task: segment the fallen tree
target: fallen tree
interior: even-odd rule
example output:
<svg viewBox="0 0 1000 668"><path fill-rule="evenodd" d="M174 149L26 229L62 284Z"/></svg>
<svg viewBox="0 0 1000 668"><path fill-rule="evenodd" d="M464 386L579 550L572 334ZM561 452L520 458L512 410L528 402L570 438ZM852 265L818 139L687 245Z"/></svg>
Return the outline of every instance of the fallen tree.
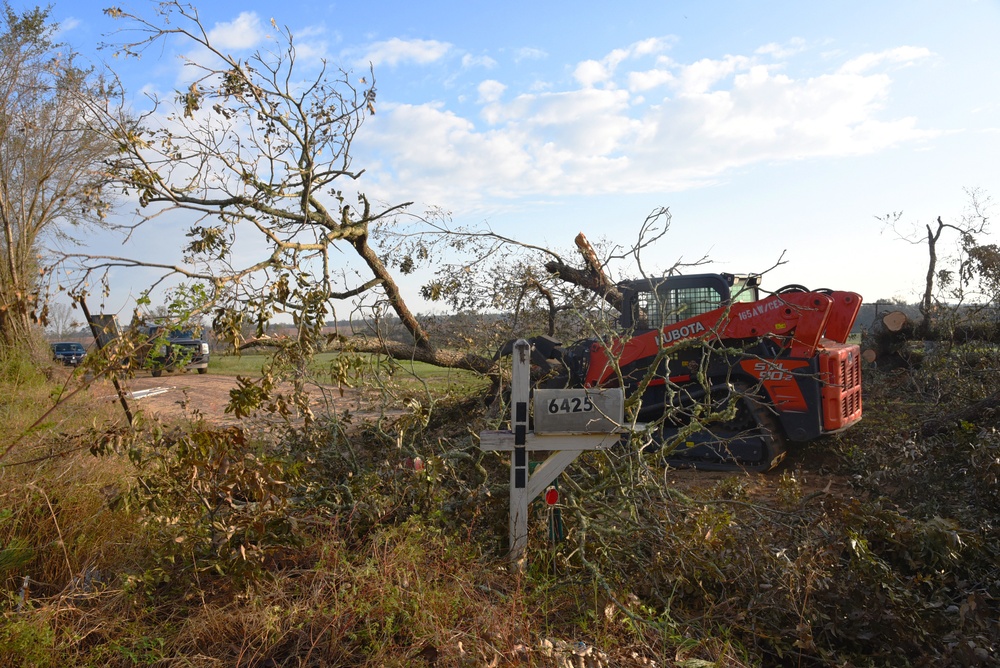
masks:
<svg viewBox="0 0 1000 668"><path fill-rule="evenodd" d="M79 291L119 268L154 268L161 276L148 290L180 282L170 291L171 308L183 319L211 315L216 336L239 349L250 341L258 342L275 319L290 318L296 330L294 344L309 352L327 345L489 374L498 340L522 331L557 333L559 318L574 311L588 312L598 302L618 310L622 297L607 269L610 260L628 258L639 261L641 250L664 235L669 225L669 211L656 208L644 222L634 247L610 249L603 258L581 232L575 243L582 263L572 262L552 250L521 243L488 230L450 230L441 216L413 214L410 202L375 205L360 188L365 169L354 165L352 146L366 119L376 112L376 91L373 72L331 71L323 64L316 76L304 84L292 34L272 21L273 41L266 50L232 54L216 43L194 8L173 0L160 4L151 18L117 9L109 13L126 24L122 33L140 37L112 45L118 55L131 58L171 45L196 55L184 60L186 77L172 101L152 97L147 110L128 110L123 102L93 107L99 132L121 149L108 169L115 182L139 204L128 235L183 219L183 261L174 263L121 257L66 254L61 260L78 268L71 290ZM512 314L501 328L494 317L469 338L478 344L463 352L441 347L405 298L397 280L430 261L433 246L464 250L464 262L446 266L421 292L427 299L452 299L458 311L481 293L490 299L475 304L475 312ZM373 335L346 339L325 336L324 322L343 303L374 323ZM391 313L407 333L406 342L379 335L377 322ZM246 248L262 249L254 256Z"/></svg>
<svg viewBox="0 0 1000 668"><path fill-rule="evenodd" d="M862 343L864 359L869 363L877 363L881 369L897 368L901 366L910 366L912 360L908 346L915 334L915 327L903 311L893 310L884 314L874 322Z"/></svg>

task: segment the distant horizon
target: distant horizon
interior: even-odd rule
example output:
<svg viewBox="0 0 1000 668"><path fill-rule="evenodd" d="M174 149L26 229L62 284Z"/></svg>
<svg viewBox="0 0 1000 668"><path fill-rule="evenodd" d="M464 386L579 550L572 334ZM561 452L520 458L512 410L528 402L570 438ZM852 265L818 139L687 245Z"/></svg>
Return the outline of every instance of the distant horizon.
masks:
<svg viewBox="0 0 1000 668"><path fill-rule="evenodd" d="M920 302L899 303L895 301L868 301L862 303L862 308L852 328L851 333L857 333L873 324L874 318L880 314L898 310L910 311L906 316L913 317L919 314ZM88 325L80 325L74 334L57 335L46 331L46 340L50 342L63 341L94 341ZM295 331L295 324L290 322L273 321L267 325L267 332L278 331ZM451 318L461 317L463 313L441 313L437 314L417 313L416 318L423 320L433 318L445 321ZM326 320L323 327L324 330L350 326L354 324L358 324L358 320L341 319L336 321ZM382 320L395 326L400 326L400 319L394 315L385 315ZM502 317L510 314L500 312L485 312L476 314L483 316L493 315ZM976 304L964 304L969 308L982 308L986 305ZM203 326L213 339L215 334L207 324ZM879 309L879 306L895 306L900 308ZM987 307L997 311L997 307ZM352 335L357 333L352 331Z"/></svg>

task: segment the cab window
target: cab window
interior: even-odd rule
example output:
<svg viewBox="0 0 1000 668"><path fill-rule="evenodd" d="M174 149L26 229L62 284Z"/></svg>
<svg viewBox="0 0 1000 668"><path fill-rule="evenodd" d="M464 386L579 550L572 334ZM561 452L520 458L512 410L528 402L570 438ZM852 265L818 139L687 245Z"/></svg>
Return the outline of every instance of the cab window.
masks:
<svg viewBox="0 0 1000 668"><path fill-rule="evenodd" d="M756 284L745 277L737 277L731 289L731 302L736 303L748 303L757 301L759 297Z"/></svg>
<svg viewBox="0 0 1000 668"><path fill-rule="evenodd" d="M665 289L657 292L645 291L637 292L637 304L639 316L636 322L639 328L658 329L716 309L722 306L722 297L715 289L708 287L690 287L688 288Z"/></svg>

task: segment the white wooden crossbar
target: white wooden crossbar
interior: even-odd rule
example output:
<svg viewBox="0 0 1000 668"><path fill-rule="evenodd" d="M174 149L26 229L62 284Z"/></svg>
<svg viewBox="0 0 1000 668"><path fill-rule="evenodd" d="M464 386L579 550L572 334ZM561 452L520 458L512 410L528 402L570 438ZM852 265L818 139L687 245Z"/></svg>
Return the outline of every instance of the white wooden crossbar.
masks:
<svg viewBox="0 0 1000 668"><path fill-rule="evenodd" d="M569 432L536 434L529 430L530 404L530 344L522 338L514 343L511 396L511 429L480 432L480 446L483 450L511 452L509 540L511 560L520 568L524 568L527 533L528 503L547 489L550 484L584 451L608 448L619 442L622 434L621 398L616 403L619 414L611 416L611 420L600 420L604 429L610 425L613 430L595 433L573 431ZM528 452L549 451L554 453L530 472Z"/></svg>

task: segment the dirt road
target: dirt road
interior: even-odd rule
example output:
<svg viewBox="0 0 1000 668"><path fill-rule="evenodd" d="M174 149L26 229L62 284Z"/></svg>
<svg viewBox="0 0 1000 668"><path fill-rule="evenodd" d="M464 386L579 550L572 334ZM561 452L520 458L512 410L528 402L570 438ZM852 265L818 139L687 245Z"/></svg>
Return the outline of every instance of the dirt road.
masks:
<svg viewBox="0 0 1000 668"><path fill-rule="evenodd" d="M192 373L167 374L157 378L143 374L124 382L133 410L142 410L166 420L199 414L211 422L221 424L236 422L236 417L224 411L230 400L230 391L237 387L236 378L231 376L203 375ZM338 413L348 410L355 413L361 411L360 392L354 389L346 389L342 398L337 391L333 392L333 407Z"/></svg>

